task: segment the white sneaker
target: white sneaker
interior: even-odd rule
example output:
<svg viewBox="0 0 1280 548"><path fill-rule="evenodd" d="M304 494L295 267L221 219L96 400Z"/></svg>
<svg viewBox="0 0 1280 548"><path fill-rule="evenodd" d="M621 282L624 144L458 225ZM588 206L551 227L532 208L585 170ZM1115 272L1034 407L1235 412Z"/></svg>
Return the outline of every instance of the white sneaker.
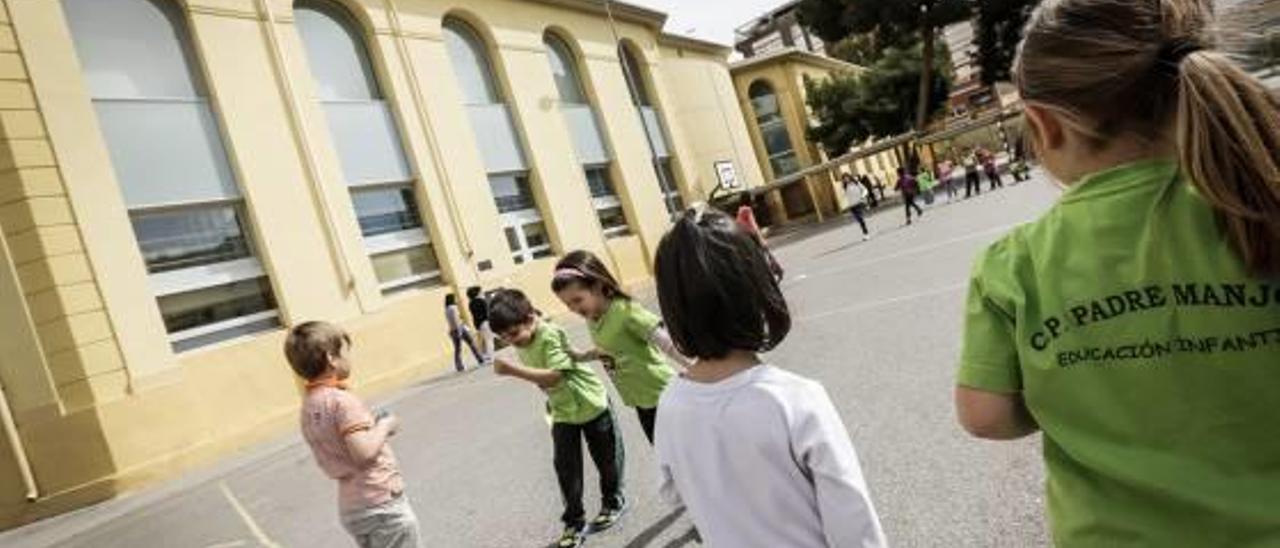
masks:
<svg viewBox="0 0 1280 548"><path fill-rule="evenodd" d="M865 241L869 241L871 238L872 237L868 234L864 234L862 238L862 241L867 242Z"/></svg>

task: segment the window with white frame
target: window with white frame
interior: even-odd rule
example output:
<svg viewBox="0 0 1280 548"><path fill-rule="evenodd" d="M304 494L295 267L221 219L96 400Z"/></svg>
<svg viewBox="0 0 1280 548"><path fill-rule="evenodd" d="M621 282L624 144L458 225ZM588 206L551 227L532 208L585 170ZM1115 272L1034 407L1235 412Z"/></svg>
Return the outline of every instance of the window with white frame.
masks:
<svg viewBox="0 0 1280 548"><path fill-rule="evenodd" d="M513 118L499 83L495 76L485 43L473 29L463 21L450 17L444 23L445 44L474 134L486 168L492 193L514 261L518 264L553 255L543 216L531 191L530 170L526 161L524 146L516 131Z"/></svg>
<svg viewBox="0 0 1280 548"><path fill-rule="evenodd" d="M148 273L149 281L173 349L180 352L280 326L280 319L271 284L256 252L250 219L224 148L222 135L191 49L185 20L179 6L171 0L62 0L85 79Z"/></svg>
<svg viewBox="0 0 1280 548"><path fill-rule="evenodd" d="M764 81L755 81L747 90L755 115L755 120L775 178L782 178L799 171L800 167L798 158L794 151L790 136L775 93L772 87Z"/></svg>
<svg viewBox="0 0 1280 548"><path fill-rule="evenodd" d="M589 101L574 55L566 42L555 34L547 33L544 38L552 74L559 93L560 106L571 134L577 156L583 167L594 208L606 238L624 236L631 233L624 210L610 175L611 153L603 137L596 110Z"/></svg>
<svg viewBox="0 0 1280 548"><path fill-rule="evenodd" d="M666 128L661 115L654 106L651 100L652 95L648 87L648 78L630 48L624 44L619 44L618 49L624 74L633 100L638 110L652 156L652 162L663 198L670 215L675 216L683 210L684 201L679 192L679 187L673 166L673 159L666 135Z"/></svg>
<svg viewBox="0 0 1280 548"><path fill-rule="evenodd" d="M399 128L382 93L358 24L345 8L329 0L300 0L294 4L295 24L304 45L317 89L318 99L325 113L332 139L339 155L367 253L382 292L389 293L443 282L435 250L424 226L414 179L403 149Z"/></svg>

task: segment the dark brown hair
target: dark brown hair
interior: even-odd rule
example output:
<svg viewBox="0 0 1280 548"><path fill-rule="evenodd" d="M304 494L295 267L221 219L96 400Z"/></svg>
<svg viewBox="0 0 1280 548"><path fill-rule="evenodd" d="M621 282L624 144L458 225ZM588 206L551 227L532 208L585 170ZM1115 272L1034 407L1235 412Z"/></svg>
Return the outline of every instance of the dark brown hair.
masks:
<svg viewBox="0 0 1280 548"><path fill-rule="evenodd" d="M512 328L523 324L540 314L522 291L515 289L497 289L489 299L489 322L491 330L495 333L500 334Z"/></svg>
<svg viewBox="0 0 1280 548"><path fill-rule="evenodd" d="M551 286L553 292L557 293L571 286L578 285L591 290L598 290L607 298L619 297L625 299L631 299L607 268L601 259L593 253L583 250L578 250L569 253L556 263Z"/></svg>
<svg viewBox="0 0 1280 548"><path fill-rule="evenodd" d="M1223 53L1213 49L1213 8L1208 0L1045 0L1030 18L1013 71L1024 101L1057 108L1070 126L1090 137L1099 148L1114 138L1140 138L1156 144L1175 134L1180 169L1214 210L1230 244L1253 275L1280 275L1280 100Z"/></svg>
<svg viewBox="0 0 1280 548"><path fill-rule="evenodd" d="M780 344L790 330L791 320L787 304L759 244L732 219L719 211L692 209L683 213L669 233L661 241L657 249L655 268L660 305L670 336L683 354L703 359L721 359L733 350L768 351Z"/></svg>
<svg viewBox="0 0 1280 548"><path fill-rule="evenodd" d="M338 356L344 346L351 344L350 336L338 326L326 322L310 321L295 326L290 332L284 344L284 351L286 358L294 372L301 378L310 381L320 377L329 369L330 356Z"/></svg>

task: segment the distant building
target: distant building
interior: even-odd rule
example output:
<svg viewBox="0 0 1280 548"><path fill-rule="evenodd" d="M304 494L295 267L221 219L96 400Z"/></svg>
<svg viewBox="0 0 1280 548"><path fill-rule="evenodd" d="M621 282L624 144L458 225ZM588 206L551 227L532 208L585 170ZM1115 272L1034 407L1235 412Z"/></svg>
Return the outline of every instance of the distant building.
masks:
<svg viewBox="0 0 1280 548"><path fill-rule="evenodd" d="M731 63L730 70L739 102L761 172L768 183L752 192L762 201L760 211L768 224L788 224L824 218L839 212L840 185L826 173L808 174L810 170L831 160L821 148L807 139L807 131L813 122L813 116L808 107L805 80L822 81L840 72L857 72L863 68L829 56L823 41L800 24L797 14L799 2L791 1L755 18L738 28L734 48L746 58ZM885 181L901 163L891 150L883 150L860 160L851 170Z"/></svg>
<svg viewBox="0 0 1280 548"><path fill-rule="evenodd" d="M952 89L948 104L949 122L958 120L975 118L1018 102L1016 91L1011 84L1004 83L993 85L987 85L982 82L981 67L978 61L978 49L975 43L976 29L974 21L964 21L946 27L943 31L943 39L949 48L954 77Z"/></svg>
<svg viewBox="0 0 1280 548"><path fill-rule="evenodd" d="M736 29L734 48L745 57L749 58L778 52L786 49L793 48L821 55L826 55L825 44L819 37L811 33L800 24L797 13L799 1L792 1L782 5L758 17Z"/></svg>

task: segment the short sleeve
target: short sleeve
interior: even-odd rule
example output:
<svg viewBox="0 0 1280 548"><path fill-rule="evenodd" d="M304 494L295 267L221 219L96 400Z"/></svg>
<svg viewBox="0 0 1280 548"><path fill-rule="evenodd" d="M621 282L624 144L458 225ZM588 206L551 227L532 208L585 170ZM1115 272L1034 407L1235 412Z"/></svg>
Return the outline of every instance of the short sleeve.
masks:
<svg viewBox="0 0 1280 548"><path fill-rule="evenodd" d="M661 319L656 315L637 303L629 302L627 313L625 319L625 327L626 331L641 341L648 341L653 331L661 325Z"/></svg>
<svg viewBox="0 0 1280 548"><path fill-rule="evenodd" d="M557 328L548 333L549 336L544 348L543 357L545 365L548 370L561 371L573 370L576 367L575 362L570 353L570 346L566 332Z"/></svg>
<svg viewBox="0 0 1280 548"><path fill-rule="evenodd" d="M344 437L352 433L372 428L375 421L374 417L367 407L357 398L351 394L342 390L335 399L335 423L338 429L340 436Z"/></svg>
<svg viewBox="0 0 1280 548"><path fill-rule="evenodd" d="M992 245L976 263L970 285L966 303L961 360L957 383L962 386L990 392L1011 393L1021 391L1022 385L1015 322L1016 314L1009 299L1004 298L1013 288L1011 262L1017 260L1010 238Z"/></svg>

